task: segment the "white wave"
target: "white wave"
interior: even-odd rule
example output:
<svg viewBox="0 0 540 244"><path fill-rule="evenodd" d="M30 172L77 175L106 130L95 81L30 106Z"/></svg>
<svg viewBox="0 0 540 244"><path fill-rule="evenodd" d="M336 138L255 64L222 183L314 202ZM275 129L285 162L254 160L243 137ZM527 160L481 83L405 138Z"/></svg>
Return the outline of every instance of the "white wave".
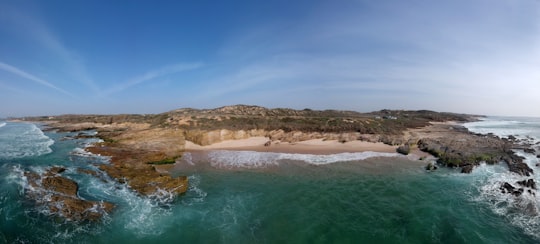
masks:
<svg viewBox="0 0 540 244"><path fill-rule="evenodd" d="M192 176L188 176L189 186L188 190L182 199L182 203L185 205L192 205L196 203L200 203L204 201L207 195L207 192L203 191L199 186L201 182L201 178L200 175L190 175Z"/></svg>
<svg viewBox="0 0 540 244"><path fill-rule="evenodd" d="M510 118L492 117L490 118L486 118L480 121L467 123L463 125L472 132L483 134L493 133L495 135L502 137L514 136L519 139L528 140L533 140L533 143L540 142L540 120L536 119L526 118Z"/></svg>
<svg viewBox="0 0 540 244"><path fill-rule="evenodd" d="M98 154L96 154L89 152L82 148L77 147L70 152L71 155L92 160L100 162L110 162L108 161L112 158L109 156L105 156Z"/></svg>
<svg viewBox="0 0 540 244"><path fill-rule="evenodd" d="M309 164L318 165L331 164L331 163L355 161L376 157L401 157L399 154L395 153L363 152L355 153L344 153L325 155L301 154L280 153L268 152L240 151L227 151L213 151L208 154L210 163L213 167L220 168L248 168L246 169L263 168L277 166L284 160L301 161Z"/></svg>
<svg viewBox="0 0 540 244"><path fill-rule="evenodd" d="M117 206L113 212L115 224L121 223L122 227L133 232L137 237L156 236L161 235L164 231L162 222L173 221L172 210L174 195L169 192L162 190L151 196L147 197L141 196L129 188L128 185L119 183L115 180L104 174L99 178L88 176L85 177L86 183L81 185L80 191L82 195L97 199L102 199L116 204Z"/></svg>
<svg viewBox="0 0 540 244"><path fill-rule="evenodd" d="M20 158L44 155L52 152L50 146L54 144L54 141L43 133L36 125L20 123L15 126L13 126L8 130L3 131L0 138L0 154L0 158Z"/></svg>
<svg viewBox="0 0 540 244"><path fill-rule="evenodd" d="M5 122L1 122L0 124L0 128L5 126L7 124Z"/></svg>
<svg viewBox="0 0 540 244"><path fill-rule="evenodd" d="M538 231L540 228L540 192L528 188L524 188L524 192L519 196L515 196L509 193L505 193L501 190L501 186L506 182L518 189L523 187L516 182L531 179L534 179L540 188L540 174L535 174L532 176L522 176L508 171L504 164L496 165L495 166L482 164L473 171L472 175L475 179L473 185L478 189L478 194L471 196L473 200L486 205L496 214L506 217L511 224L524 230L528 234L540 238ZM516 154L526 157L524 161L533 169L534 164L538 163L538 159L532 155L517 151Z"/></svg>

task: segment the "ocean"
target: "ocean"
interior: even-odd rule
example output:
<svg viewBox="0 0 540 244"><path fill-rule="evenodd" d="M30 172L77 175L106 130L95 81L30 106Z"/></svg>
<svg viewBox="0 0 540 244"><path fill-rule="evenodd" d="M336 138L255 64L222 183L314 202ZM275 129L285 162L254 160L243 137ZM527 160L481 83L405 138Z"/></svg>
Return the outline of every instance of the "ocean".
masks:
<svg viewBox="0 0 540 244"><path fill-rule="evenodd" d="M519 199L498 189L504 181L513 182L529 178L510 174L504 164L479 166L470 174L461 174L458 169L441 168L432 172L424 171L426 163L395 154L367 153L347 153L322 156L318 155L217 151L206 153L186 153L171 172L176 175L189 175L190 185L187 193L175 199L140 197L123 184L79 173L78 169L98 170L96 165L108 163L108 158L87 153L82 149L98 139L74 139L75 133L42 132L39 125L0 121L0 243L257 243L540 243L540 195L523 194ZM54 164L67 168L63 175L79 183L79 197L89 200L104 200L116 204L114 211L98 222L69 222L52 214L25 197L25 192L33 190L22 172L27 171L42 173ZM540 119L525 118L489 117L481 121L465 124L471 131L506 136L513 135L534 144L540 142ZM535 155L517 151L535 171L534 179L540 183L540 173L536 173L538 159Z"/></svg>

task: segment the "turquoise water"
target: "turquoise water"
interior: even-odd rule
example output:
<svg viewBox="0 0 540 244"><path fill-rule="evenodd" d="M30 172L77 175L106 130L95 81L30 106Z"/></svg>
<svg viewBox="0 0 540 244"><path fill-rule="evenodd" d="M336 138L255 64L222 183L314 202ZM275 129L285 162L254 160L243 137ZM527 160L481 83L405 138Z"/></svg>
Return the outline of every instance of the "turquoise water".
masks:
<svg viewBox="0 0 540 244"><path fill-rule="evenodd" d="M335 155L322 161L313 161L309 155L296 156L247 152L235 154L235 162L259 160L256 167L246 167L245 162L234 167L225 167L222 162L230 162L231 152L215 152L210 155L189 154L174 170L174 174L188 174L190 181L190 190L173 201L139 197L124 186L109 180L103 181L94 177L77 173L76 168L96 169L92 164L107 163L106 159L80 153L79 149L85 146L86 140L61 140L67 133L36 133L28 135L28 141L36 141L36 148L22 149L41 152L33 154L0 153L0 242L14 243L149 243L414 243L537 243L540 239L534 234L539 232L537 217L526 215L511 200L497 194L499 178L509 177L504 165L482 166L467 176L449 168L427 173L422 167L427 162L411 161L404 157L384 157L360 155ZM68 169L65 175L80 183L80 196L88 200L102 199L117 204L115 211L98 223L70 223L51 215L25 198L24 193L28 187L21 172L27 170L41 172L51 165L65 165ZM7 134L14 130L33 130L32 125L9 123L0 129L0 146L6 145ZM43 135L55 142L52 146Z"/></svg>

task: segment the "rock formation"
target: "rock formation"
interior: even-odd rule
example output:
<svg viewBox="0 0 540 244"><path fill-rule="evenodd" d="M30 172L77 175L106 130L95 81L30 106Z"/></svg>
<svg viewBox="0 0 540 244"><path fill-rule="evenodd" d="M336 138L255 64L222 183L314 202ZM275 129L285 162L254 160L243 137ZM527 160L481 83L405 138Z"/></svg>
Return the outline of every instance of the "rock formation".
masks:
<svg viewBox="0 0 540 244"><path fill-rule="evenodd" d="M400 146L395 150L399 153L404 155L408 155L410 152L410 146L407 144L405 145Z"/></svg>
<svg viewBox="0 0 540 244"><path fill-rule="evenodd" d="M169 175L156 171L155 167L160 164L174 163L176 158L180 157L183 151L185 143L182 131L174 129L158 128L151 128L142 126L134 127L127 126L121 129L114 129L108 128L104 129L100 129L98 135L110 142L99 144L86 149L93 153L111 157L111 165L101 165L98 167L119 182L128 184L131 189L144 196L150 196L162 191L168 192L175 195L183 193L187 191L188 185L187 177L183 176L174 178Z"/></svg>
<svg viewBox="0 0 540 244"><path fill-rule="evenodd" d="M42 175L28 171L24 173L30 187L25 191L27 196L39 205L46 207L51 214L60 216L71 221L99 221L103 215L111 212L114 207L113 203L83 200L77 195L78 189L78 184L72 180L60 175L66 169L61 167L52 167Z"/></svg>

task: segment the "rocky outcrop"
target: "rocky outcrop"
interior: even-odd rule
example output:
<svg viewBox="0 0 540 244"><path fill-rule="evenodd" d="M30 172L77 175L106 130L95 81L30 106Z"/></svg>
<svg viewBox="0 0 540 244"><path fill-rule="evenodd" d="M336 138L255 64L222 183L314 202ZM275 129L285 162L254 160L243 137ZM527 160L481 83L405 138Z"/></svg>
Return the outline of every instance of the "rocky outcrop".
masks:
<svg viewBox="0 0 540 244"><path fill-rule="evenodd" d="M163 191L168 194L177 195L186 192L188 188L188 181L186 176L181 176L174 178L169 175L156 171L155 167L151 165L135 168L125 164L123 165L100 165L100 169L106 172L120 183L129 185L129 187L138 193L144 196L153 196Z"/></svg>
<svg viewBox="0 0 540 244"><path fill-rule="evenodd" d="M536 184L534 180L535 179L527 179L529 180L524 180L516 182L519 184L519 185L533 189L538 189L536 188Z"/></svg>
<svg viewBox="0 0 540 244"><path fill-rule="evenodd" d="M516 182L517 184L523 186L519 188L514 186L507 182L504 182L499 189L500 189L502 193L508 193L513 195L517 197L522 195L525 191L526 189L526 192L532 195L535 195L535 191L532 191L537 189L536 186L534 179L527 179L529 180L524 180Z"/></svg>
<svg viewBox="0 0 540 244"><path fill-rule="evenodd" d="M111 212L114 207L113 203L84 200L78 196L78 185L75 181L60 175L66 169L61 167L53 167L41 175L37 173L28 171L24 173L30 187L25 191L27 196L38 204L47 208L50 214L61 216L67 220L72 221L99 221L103 215Z"/></svg>
<svg viewBox="0 0 540 244"><path fill-rule="evenodd" d="M432 163L428 163L428 165L426 165L425 169L428 171L432 171L437 170L437 166L436 166Z"/></svg>
<svg viewBox="0 0 540 244"><path fill-rule="evenodd" d="M405 145L400 146L395 150L399 153L404 155L408 155L410 152L410 146L407 144Z"/></svg>
<svg viewBox="0 0 540 244"><path fill-rule="evenodd" d="M520 196L524 191L524 189L522 188L516 188L507 182L504 182L499 189L500 189L502 193L507 193L511 194L515 196Z"/></svg>
<svg viewBox="0 0 540 244"><path fill-rule="evenodd" d="M508 151L506 155L502 156L501 159L502 160L506 162L508 166L510 171L518 174L526 176L531 176L529 175L533 174L533 169L530 168L527 164L523 162L524 158L520 156L516 155L512 151Z"/></svg>
<svg viewBox="0 0 540 244"><path fill-rule="evenodd" d="M108 142L100 144L87 148L88 151L97 154L111 157L111 165L101 165L98 167L120 183L126 184L133 190L143 196L152 196L165 192L168 194L176 195L184 193L188 188L188 180L186 176L172 177L168 174L156 171L155 167L149 164L160 162L170 162L174 163L176 158L180 157L184 149L185 143L183 131L170 128L153 128L142 126L133 127L127 126L122 129L111 129L103 128L99 130L98 136L105 138Z"/></svg>
<svg viewBox="0 0 540 244"><path fill-rule="evenodd" d="M423 138L418 140L418 148L423 151L427 152L438 158L438 163L451 167L461 167L463 173L470 173L474 167L481 162L485 162L489 164L494 164L503 161L507 163L509 170L521 175L529 176L534 171L523 162L523 158L518 156L511 150L514 145L510 142L506 141L494 136L486 136L474 134L461 130L454 130L448 131L439 137L433 138Z"/></svg>
<svg viewBox="0 0 540 244"><path fill-rule="evenodd" d="M471 173L474 168L474 165L470 164L466 165L465 165L461 167L461 173Z"/></svg>

